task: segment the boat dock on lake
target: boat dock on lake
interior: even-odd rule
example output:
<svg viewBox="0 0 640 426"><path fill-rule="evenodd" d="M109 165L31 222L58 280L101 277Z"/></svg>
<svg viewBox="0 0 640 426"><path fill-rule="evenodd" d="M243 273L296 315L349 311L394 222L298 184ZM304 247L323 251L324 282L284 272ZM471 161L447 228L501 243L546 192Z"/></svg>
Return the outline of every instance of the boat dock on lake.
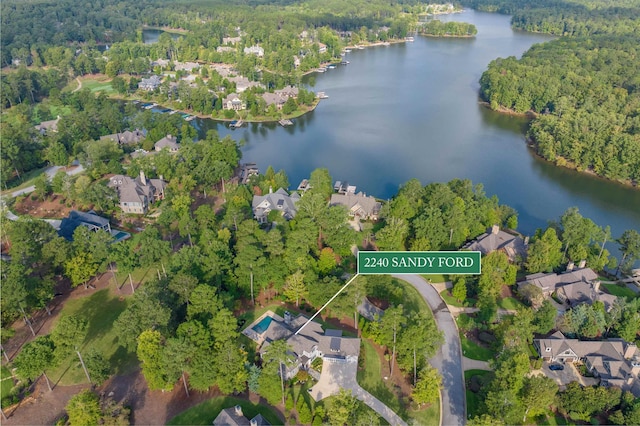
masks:
<svg viewBox="0 0 640 426"><path fill-rule="evenodd" d="M243 126L244 124L243 120L234 120L230 122L229 127L233 129L238 128Z"/></svg>
<svg viewBox="0 0 640 426"><path fill-rule="evenodd" d="M287 119L282 119L277 122L284 127L288 126L293 125L293 122L291 120Z"/></svg>
<svg viewBox="0 0 640 426"><path fill-rule="evenodd" d="M318 92L317 93L317 97L320 99L326 99L330 97L324 93L326 92L320 91Z"/></svg>

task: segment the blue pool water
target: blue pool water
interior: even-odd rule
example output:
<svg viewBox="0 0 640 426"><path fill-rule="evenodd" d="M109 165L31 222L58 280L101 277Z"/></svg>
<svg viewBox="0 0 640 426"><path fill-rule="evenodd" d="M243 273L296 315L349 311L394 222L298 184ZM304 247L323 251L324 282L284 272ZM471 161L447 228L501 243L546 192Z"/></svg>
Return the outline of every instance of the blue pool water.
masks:
<svg viewBox="0 0 640 426"><path fill-rule="evenodd" d="M259 334L261 334L265 332L268 328L273 319L272 317L268 316L264 317L259 323L252 327L252 330Z"/></svg>

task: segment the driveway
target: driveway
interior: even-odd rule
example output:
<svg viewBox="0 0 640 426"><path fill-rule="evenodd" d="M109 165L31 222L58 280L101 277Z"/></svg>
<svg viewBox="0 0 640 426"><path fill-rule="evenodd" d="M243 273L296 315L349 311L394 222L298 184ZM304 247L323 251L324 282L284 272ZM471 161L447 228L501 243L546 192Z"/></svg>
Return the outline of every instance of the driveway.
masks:
<svg viewBox="0 0 640 426"><path fill-rule="evenodd" d="M457 326L449 310L436 289L432 286L422 277L418 275L394 275L395 278L403 280L413 285L429 305L439 328L443 332L445 342L438 352L429 362L437 369L442 377L443 388L441 394L441 424L446 426L457 425L464 425L466 421L466 401L461 348Z"/></svg>
<svg viewBox="0 0 640 426"><path fill-rule="evenodd" d="M549 363L545 362L540 371L546 376L552 379L563 389L571 382L577 381L584 386L590 386L599 384L599 379L595 378L584 377L580 375L573 363L568 362L563 364L564 368L563 370L549 370ZM561 363L553 363L557 365Z"/></svg>
<svg viewBox="0 0 640 426"><path fill-rule="evenodd" d="M357 370L357 362L348 362L342 363L323 360L323 364L320 379L316 385L309 389L309 395L317 401L339 393L340 389L348 389L352 391L352 395L370 407L386 420L390 425L394 425L408 426L399 416L383 403L358 385L356 378Z"/></svg>
<svg viewBox="0 0 640 426"><path fill-rule="evenodd" d="M49 181L54 177L59 170L64 168L60 166L51 166L44 171ZM12 192L11 195L12 197L16 197L20 195L28 194L35 191L35 186L34 185ZM70 176L78 174L84 171L84 167L78 163L75 167L66 169L66 173Z"/></svg>

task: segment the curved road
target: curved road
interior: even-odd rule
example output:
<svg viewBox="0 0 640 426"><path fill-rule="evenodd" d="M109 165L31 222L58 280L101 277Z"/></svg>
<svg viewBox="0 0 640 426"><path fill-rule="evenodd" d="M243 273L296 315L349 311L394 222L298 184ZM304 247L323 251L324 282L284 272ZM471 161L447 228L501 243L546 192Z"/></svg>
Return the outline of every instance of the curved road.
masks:
<svg viewBox="0 0 640 426"><path fill-rule="evenodd" d="M442 426L464 425L466 421L466 404L461 345L457 327L450 312L438 293L424 278L418 275L394 275L395 278L408 282L415 287L429 305L439 328L443 332L445 342L436 355L431 359L431 363L441 374L443 383L441 403L441 422Z"/></svg>

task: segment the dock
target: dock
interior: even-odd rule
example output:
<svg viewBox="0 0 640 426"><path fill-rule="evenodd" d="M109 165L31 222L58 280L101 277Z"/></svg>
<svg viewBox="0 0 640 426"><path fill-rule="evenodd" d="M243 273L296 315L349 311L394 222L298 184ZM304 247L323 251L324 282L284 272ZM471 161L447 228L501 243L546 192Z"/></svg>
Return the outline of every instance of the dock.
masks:
<svg viewBox="0 0 640 426"><path fill-rule="evenodd" d="M291 120L287 119L282 119L277 122L284 127L288 126L293 125L293 122Z"/></svg>
<svg viewBox="0 0 640 426"><path fill-rule="evenodd" d="M328 99L329 97L325 92L321 91L317 92L317 97L320 99Z"/></svg>
<svg viewBox="0 0 640 426"><path fill-rule="evenodd" d="M230 128L238 128L243 126L244 124L243 120L238 120L236 121L232 121L229 125Z"/></svg>

